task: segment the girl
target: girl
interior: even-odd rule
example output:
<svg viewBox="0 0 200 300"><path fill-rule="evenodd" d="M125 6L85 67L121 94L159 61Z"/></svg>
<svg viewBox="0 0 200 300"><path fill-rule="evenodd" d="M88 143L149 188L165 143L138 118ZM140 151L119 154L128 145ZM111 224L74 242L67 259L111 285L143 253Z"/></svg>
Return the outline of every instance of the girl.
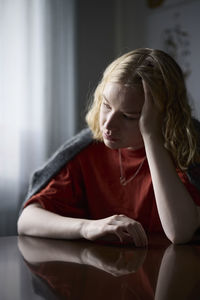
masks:
<svg viewBox="0 0 200 300"><path fill-rule="evenodd" d="M104 239L113 241L116 237L122 243L132 243L136 246L142 247L147 245L147 233L152 232L164 232L172 243L185 243L191 240L200 225L200 188L198 175L200 158L196 130L198 122L191 118L191 110L188 103L183 74L179 66L169 55L159 50L145 48L135 50L121 56L108 66L94 94L94 99L86 118L89 128L83 131L60 149L41 170L37 171L34 175L27 199L18 221L18 234L52 238L71 239L84 238L90 240Z"/></svg>

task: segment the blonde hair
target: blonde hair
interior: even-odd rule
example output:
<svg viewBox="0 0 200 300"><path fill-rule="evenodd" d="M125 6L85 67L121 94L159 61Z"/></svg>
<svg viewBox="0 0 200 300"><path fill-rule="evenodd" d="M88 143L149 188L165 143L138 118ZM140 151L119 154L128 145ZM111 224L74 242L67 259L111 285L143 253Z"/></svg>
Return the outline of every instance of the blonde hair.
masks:
<svg viewBox="0 0 200 300"><path fill-rule="evenodd" d="M167 54L160 50L145 48L141 48L127 53L118 58L107 67L100 82L97 87L94 94L93 102L86 116L86 120L93 133L95 139L102 140L102 136L99 125L99 117L103 91L107 82L114 82L129 86L138 86L138 88L143 90L142 79L146 82L154 99L156 107L163 113L163 134L165 141L165 147L171 154L176 166L182 170L186 170L190 164L200 162L200 157L197 148L197 138L191 114L191 109L188 102L186 88L182 71L176 62Z"/></svg>

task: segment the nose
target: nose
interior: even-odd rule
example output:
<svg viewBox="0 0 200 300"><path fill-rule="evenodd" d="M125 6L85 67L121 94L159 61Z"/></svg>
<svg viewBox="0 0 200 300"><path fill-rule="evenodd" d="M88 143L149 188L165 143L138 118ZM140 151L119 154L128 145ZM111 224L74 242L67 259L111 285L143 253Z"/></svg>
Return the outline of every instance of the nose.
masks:
<svg viewBox="0 0 200 300"><path fill-rule="evenodd" d="M116 131L118 122L117 121L117 116L113 113L109 115L108 115L106 120L104 124L105 129L111 131Z"/></svg>

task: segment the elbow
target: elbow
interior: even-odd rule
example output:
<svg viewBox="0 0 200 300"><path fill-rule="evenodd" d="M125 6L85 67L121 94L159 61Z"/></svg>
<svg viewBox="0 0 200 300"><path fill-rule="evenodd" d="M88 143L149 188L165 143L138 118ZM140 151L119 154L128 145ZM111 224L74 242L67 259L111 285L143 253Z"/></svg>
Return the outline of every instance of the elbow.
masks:
<svg viewBox="0 0 200 300"><path fill-rule="evenodd" d="M177 245L186 244L190 242L193 238L196 230L195 229L193 230L189 230L186 232L177 233L170 235L168 235L168 239L170 240L172 244Z"/></svg>
<svg viewBox="0 0 200 300"><path fill-rule="evenodd" d="M23 235L26 233L24 231L23 220L22 216L20 216L17 223L17 231L18 235Z"/></svg>
<svg viewBox="0 0 200 300"><path fill-rule="evenodd" d="M30 224L29 217L27 219L26 211L23 210L21 214L18 219L17 224L17 232L19 236L24 235L29 235L30 228Z"/></svg>
<svg viewBox="0 0 200 300"><path fill-rule="evenodd" d="M192 220L190 219L187 223L187 220L184 224L179 222L178 221L178 225L176 222L176 226L172 226L170 231L168 231L168 235L166 232L166 234L171 243L176 245L189 243L190 242L192 241L197 230L199 226L199 220L197 214Z"/></svg>
<svg viewBox="0 0 200 300"><path fill-rule="evenodd" d="M36 217L35 214L34 215L36 205L34 204L32 204L23 209L23 210L20 215L17 222L17 229L18 235L34 235L34 230L35 224L34 219L37 219L37 215Z"/></svg>

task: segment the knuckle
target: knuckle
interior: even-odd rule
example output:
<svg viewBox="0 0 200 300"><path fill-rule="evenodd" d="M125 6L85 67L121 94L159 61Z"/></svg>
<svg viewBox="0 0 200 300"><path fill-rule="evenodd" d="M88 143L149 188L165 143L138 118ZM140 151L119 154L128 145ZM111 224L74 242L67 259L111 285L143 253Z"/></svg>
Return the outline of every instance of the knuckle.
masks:
<svg viewBox="0 0 200 300"><path fill-rule="evenodd" d="M111 220L115 220L118 216L116 213L115 215L111 216Z"/></svg>

